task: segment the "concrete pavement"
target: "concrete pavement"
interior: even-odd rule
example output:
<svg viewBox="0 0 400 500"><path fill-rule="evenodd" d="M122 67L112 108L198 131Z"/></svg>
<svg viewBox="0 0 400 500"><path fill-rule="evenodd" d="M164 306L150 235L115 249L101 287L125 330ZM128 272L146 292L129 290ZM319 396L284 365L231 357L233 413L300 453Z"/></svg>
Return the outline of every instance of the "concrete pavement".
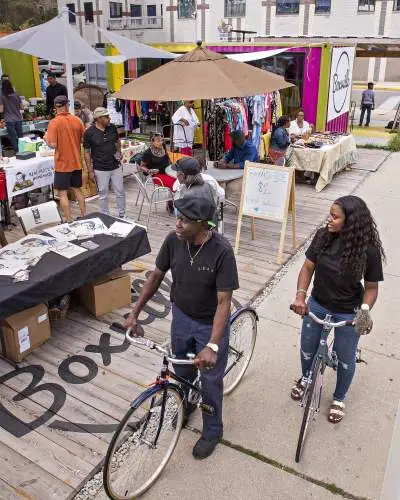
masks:
<svg viewBox="0 0 400 500"><path fill-rule="evenodd" d="M334 490L344 498L380 498L385 477L385 490L391 492L399 489L396 455L391 451L391 465L385 474L392 437L399 439L394 429L400 395L400 347L398 326L400 322L400 267L396 251L400 243L400 236L396 230L400 195L397 189L400 179L398 167L400 154L394 154L376 173L372 173L357 193L366 200L376 218L389 259L385 267L385 281L382 285L379 300L373 312L375 327L371 335L362 339L361 345L363 357L368 364L360 364L347 400L347 415L341 424L334 426L326 421L326 416L334 386L334 373L329 371L326 377L321 413L313 424L301 464L294 464L294 454L302 413L300 407L289 399L289 391L293 381L299 374L299 319L287 309L295 291L297 274L304 257L300 254L277 286L257 309L260 316L259 334L253 359L246 376L236 391L225 402L225 438L229 444L220 446L217 454L208 461L198 463L191 458L191 446L198 437L185 430L177 452L157 485L144 497L148 500L155 500L166 494L184 499L206 500L212 492L215 499L237 498L255 500L305 498L330 499ZM200 416L196 415L191 425L200 429ZM231 445L239 445L241 451L232 450ZM312 480L321 481L320 486L313 485ZM395 500L391 493L385 500ZM292 470L282 471L286 466Z"/></svg>

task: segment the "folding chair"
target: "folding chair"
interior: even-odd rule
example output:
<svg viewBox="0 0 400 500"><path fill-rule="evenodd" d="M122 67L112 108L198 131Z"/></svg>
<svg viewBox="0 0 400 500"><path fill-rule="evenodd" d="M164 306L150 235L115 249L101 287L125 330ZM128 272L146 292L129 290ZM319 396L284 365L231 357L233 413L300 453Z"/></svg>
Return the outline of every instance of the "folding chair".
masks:
<svg viewBox="0 0 400 500"><path fill-rule="evenodd" d="M157 204L166 203L174 199L172 191L168 187L164 187L161 182L161 186L154 184L154 179L150 175L145 182L142 181L139 175L134 173L134 176L138 184L139 191L142 199L138 216L138 220L139 222L145 200L149 206L148 210L147 223L146 225L149 229L151 211L154 204L156 210L157 208Z"/></svg>
<svg viewBox="0 0 400 500"><path fill-rule="evenodd" d="M62 223L62 219L55 201L51 201L41 204L32 206L15 211L20 222L25 235L27 235L33 229L37 229L45 225Z"/></svg>

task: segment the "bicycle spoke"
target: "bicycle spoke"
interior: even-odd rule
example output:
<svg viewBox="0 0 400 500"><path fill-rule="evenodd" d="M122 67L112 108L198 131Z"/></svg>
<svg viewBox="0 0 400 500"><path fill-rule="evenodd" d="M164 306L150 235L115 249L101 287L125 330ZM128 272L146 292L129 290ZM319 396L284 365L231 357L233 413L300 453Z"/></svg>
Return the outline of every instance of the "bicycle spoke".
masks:
<svg viewBox="0 0 400 500"><path fill-rule="evenodd" d="M183 412L182 399L176 390L160 388L158 392L147 399L140 405L129 412L121 423L119 429L113 439L108 452L104 469L105 488L110 497L117 500L134 498L142 493L153 484L166 465L172 453L178 439L181 428Z"/></svg>

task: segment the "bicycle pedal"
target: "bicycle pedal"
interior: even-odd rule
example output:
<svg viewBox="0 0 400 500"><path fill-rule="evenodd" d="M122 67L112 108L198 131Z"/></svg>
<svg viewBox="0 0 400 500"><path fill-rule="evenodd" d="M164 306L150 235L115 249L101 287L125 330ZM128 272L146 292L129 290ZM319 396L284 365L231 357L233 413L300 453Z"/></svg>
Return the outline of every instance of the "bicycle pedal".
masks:
<svg viewBox="0 0 400 500"><path fill-rule="evenodd" d="M204 403L200 403L199 406L199 407L201 410L203 412L210 415L214 415L215 413L215 409L210 405Z"/></svg>

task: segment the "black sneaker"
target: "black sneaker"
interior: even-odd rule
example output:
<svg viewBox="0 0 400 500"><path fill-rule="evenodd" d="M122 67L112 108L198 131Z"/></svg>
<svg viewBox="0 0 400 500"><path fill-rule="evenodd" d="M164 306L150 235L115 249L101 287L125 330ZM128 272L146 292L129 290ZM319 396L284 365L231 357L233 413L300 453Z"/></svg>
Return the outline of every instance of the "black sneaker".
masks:
<svg viewBox="0 0 400 500"><path fill-rule="evenodd" d="M194 446L193 451L193 456L197 459L204 459L210 456L213 452L215 448L220 441L220 438L215 438L208 440L202 437L201 437Z"/></svg>

